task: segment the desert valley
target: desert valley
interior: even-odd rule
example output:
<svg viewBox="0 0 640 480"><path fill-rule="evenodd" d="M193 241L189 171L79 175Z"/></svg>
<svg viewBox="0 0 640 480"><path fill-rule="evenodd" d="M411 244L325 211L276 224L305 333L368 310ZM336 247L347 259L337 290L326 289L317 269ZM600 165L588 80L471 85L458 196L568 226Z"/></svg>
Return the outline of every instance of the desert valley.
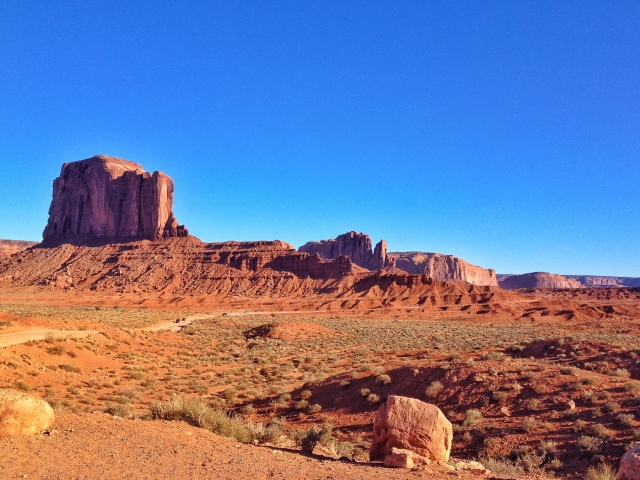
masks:
<svg viewBox="0 0 640 480"><path fill-rule="evenodd" d="M172 214L174 187L169 175L145 172L137 163L102 155L64 165L53 186L53 197L42 243L2 241L0 254L0 435L0 478L8 478L368 478L609 478L620 469L631 480L638 478L640 453L627 452L640 438L640 278L543 273L501 274L446 254L390 251L384 239L375 244L368 235L352 231L328 240L311 241L297 248L282 240L206 243L190 235Z"/></svg>

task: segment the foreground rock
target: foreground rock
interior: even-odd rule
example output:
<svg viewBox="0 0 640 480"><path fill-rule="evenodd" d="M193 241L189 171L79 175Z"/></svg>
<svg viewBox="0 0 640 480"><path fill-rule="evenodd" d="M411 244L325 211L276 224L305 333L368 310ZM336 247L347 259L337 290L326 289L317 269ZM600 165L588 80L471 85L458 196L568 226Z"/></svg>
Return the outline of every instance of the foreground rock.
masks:
<svg viewBox="0 0 640 480"><path fill-rule="evenodd" d="M504 289L537 288L549 288L558 289L579 288L582 286L580 282L572 278L567 278L561 275L553 274L545 272L535 272L519 275L499 275L499 286Z"/></svg>
<svg viewBox="0 0 640 480"><path fill-rule="evenodd" d="M381 240L372 250L372 240L368 235L353 231L338 236L334 239L308 242L297 250L312 255L318 254L322 259L336 259L342 256L347 256L358 266L371 270L378 270L384 268L391 267L392 263L387 254L387 245L385 239Z"/></svg>
<svg viewBox="0 0 640 480"><path fill-rule="evenodd" d="M425 274L436 280L445 282L464 283L483 286L498 286L498 282L495 270L491 269L485 269L481 267L473 265L459 258L453 256L434 253L416 252L390 252L389 256L397 268L411 274Z"/></svg>
<svg viewBox="0 0 640 480"><path fill-rule="evenodd" d="M170 177L161 172L148 173L138 164L122 159L99 155L88 159L64 164L60 175L53 183L53 197L49 211L49 220L43 234L44 242L64 240L80 242L98 239L111 241L139 239L153 239L188 236L188 232L184 226L179 226L172 212L174 185Z"/></svg>
<svg viewBox="0 0 640 480"><path fill-rule="evenodd" d="M385 465L411 469L414 465L426 464L433 461L438 463L445 464L449 458L453 438L452 426L437 406L411 398L391 395L378 410L374 421L373 434L373 440L369 451L371 459L384 459Z"/></svg>
<svg viewBox="0 0 640 480"><path fill-rule="evenodd" d="M640 442L635 444L632 448L625 453L620 462L620 467L615 480L640 480Z"/></svg>
<svg viewBox="0 0 640 480"><path fill-rule="evenodd" d="M0 392L0 436L33 435L46 430L52 426L55 421L55 414L53 410L47 402L18 391L9 389L2 389Z"/></svg>

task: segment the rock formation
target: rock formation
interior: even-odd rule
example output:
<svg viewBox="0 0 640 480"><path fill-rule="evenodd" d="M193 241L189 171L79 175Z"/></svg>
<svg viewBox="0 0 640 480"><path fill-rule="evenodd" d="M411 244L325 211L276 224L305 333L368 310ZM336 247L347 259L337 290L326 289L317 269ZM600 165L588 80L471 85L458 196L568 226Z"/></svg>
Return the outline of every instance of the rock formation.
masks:
<svg viewBox="0 0 640 480"><path fill-rule="evenodd" d="M0 389L0 436L33 435L46 430L54 424L55 420L55 413L49 404L45 401L15 390L7 389Z"/></svg>
<svg viewBox="0 0 640 480"><path fill-rule="evenodd" d="M187 236L188 232L184 226L179 226L172 212L174 188L172 178L160 172L148 173L138 164L122 159L99 155L88 159L64 164L60 176L53 182L53 198L49 211L49 220L43 234L43 242L100 240L115 241L135 239L152 239Z"/></svg>
<svg viewBox="0 0 640 480"><path fill-rule="evenodd" d="M640 287L640 278L628 277L603 276L585 275L563 275L568 279L572 279L576 280L584 287Z"/></svg>
<svg viewBox="0 0 640 480"><path fill-rule="evenodd" d="M387 245L385 240L381 240L372 251L372 240L368 235L353 231L340 235L334 239L308 242L297 250L312 255L318 254L322 259L335 259L342 256L347 256L358 266L371 270L377 270L392 266L392 263L387 254Z"/></svg>
<svg viewBox="0 0 640 480"><path fill-rule="evenodd" d="M434 253L414 252L391 252L388 254L397 268L410 274L425 274L439 281L461 283L465 283L484 286L498 286L498 281L494 269L486 269L471 264L461 259L454 256Z"/></svg>
<svg viewBox="0 0 640 480"><path fill-rule="evenodd" d="M385 458L385 465L409 468L413 465L433 461L446 464L449 458L453 438L452 425L437 406L411 398L390 395L385 402L377 411L373 428L373 439L370 448L370 459Z"/></svg>
<svg viewBox="0 0 640 480"><path fill-rule="evenodd" d="M537 288L549 288L558 289L579 288L582 286L579 281L559 275L545 272L534 272L518 275L500 275L499 279L499 286L504 289Z"/></svg>
<svg viewBox="0 0 640 480"><path fill-rule="evenodd" d="M0 261L1 261L9 257L13 254L26 249L32 246L37 245L37 242L24 241L10 240L0 240Z"/></svg>
<svg viewBox="0 0 640 480"><path fill-rule="evenodd" d="M636 442L634 446L625 453L621 459L619 470L616 477L616 480L640 480L640 442Z"/></svg>

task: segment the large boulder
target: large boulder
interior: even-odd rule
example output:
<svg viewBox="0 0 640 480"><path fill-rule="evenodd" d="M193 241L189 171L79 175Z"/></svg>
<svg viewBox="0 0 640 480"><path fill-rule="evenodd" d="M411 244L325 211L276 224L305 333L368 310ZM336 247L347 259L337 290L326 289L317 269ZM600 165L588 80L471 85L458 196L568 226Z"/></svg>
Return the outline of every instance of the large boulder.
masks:
<svg viewBox="0 0 640 480"><path fill-rule="evenodd" d="M413 452L411 460L407 464L417 464L432 461L444 464L448 461L451 449L453 433L451 424L437 406L411 398L391 395L378 410L374 421L373 432L373 439L370 449L370 458L375 459L385 459L385 464L399 466L405 461L405 457L409 457L406 451ZM392 457L387 461L388 456Z"/></svg>
<svg viewBox="0 0 640 480"><path fill-rule="evenodd" d="M629 450L625 453L621 459L618 473L615 480L640 480L640 442L638 442Z"/></svg>
<svg viewBox="0 0 640 480"><path fill-rule="evenodd" d="M118 158L99 155L88 159L64 164L60 175L53 183L53 197L49 212L49 220L43 234L44 242L74 241L78 242L100 240L114 241L188 236L188 231L177 222L172 212L174 186L171 178L161 172L148 173L138 164Z"/></svg>
<svg viewBox="0 0 640 480"><path fill-rule="evenodd" d="M54 424L55 420L55 415L54 411L46 401L31 396L19 391L8 389L0 389L0 436L32 435L46 430Z"/></svg>

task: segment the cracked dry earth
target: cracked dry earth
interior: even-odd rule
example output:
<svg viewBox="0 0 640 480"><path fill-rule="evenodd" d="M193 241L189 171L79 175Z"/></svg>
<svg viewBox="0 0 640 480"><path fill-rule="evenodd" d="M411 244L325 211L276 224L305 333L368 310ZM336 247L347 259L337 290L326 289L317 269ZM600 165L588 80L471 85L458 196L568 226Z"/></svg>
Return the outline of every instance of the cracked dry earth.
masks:
<svg viewBox="0 0 640 480"><path fill-rule="evenodd" d="M55 427L50 434L43 434L33 437L8 437L0 439L0 479L24 478L50 480L161 479L256 479L269 478L292 479L400 479L427 478L438 479L452 478L469 479L479 477L463 472L450 472L446 467L434 466L427 470L403 470L386 468L379 464L352 463L304 455L299 452L244 444L180 422L129 420L118 419L103 413L80 415L63 413L58 415Z"/></svg>

